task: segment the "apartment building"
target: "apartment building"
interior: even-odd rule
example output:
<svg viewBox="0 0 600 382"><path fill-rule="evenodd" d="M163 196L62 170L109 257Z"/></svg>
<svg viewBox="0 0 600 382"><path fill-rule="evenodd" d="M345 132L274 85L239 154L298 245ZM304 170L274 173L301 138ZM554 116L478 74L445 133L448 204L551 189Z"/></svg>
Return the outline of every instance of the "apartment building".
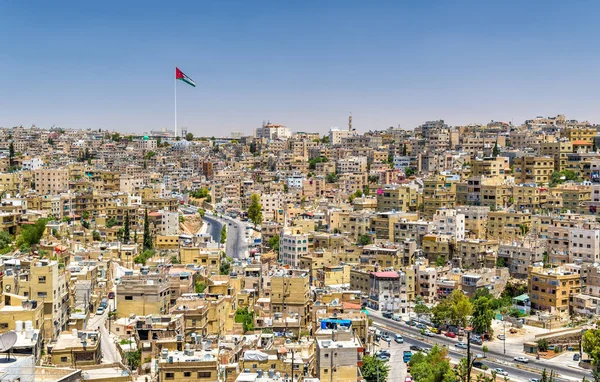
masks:
<svg viewBox="0 0 600 382"><path fill-rule="evenodd" d="M377 212L400 211L406 212L409 211L416 211L420 201L420 197L417 186L409 185L385 185L382 189L377 191Z"/></svg>
<svg viewBox="0 0 600 382"><path fill-rule="evenodd" d="M353 173L362 173L366 172L367 168L367 157L361 156L355 156L353 157L348 157L338 160L336 168L338 174Z"/></svg>
<svg viewBox="0 0 600 382"><path fill-rule="evenodd" d="M515 184L541 184L548 183L552 174L554 171L554 158L547 156L540 157L528 156L524 156L519 158L515 158L513 163L514 169Z"/></svg>
<svg viewBox="0 0 600 382"><path fill-rule="evenodd" d="M498 247L498 240L492 240L470 239L467 239L456 242L456 253L452 260L455 267L474 269L489 267L494 267L496 264L496 258Z"/></svg>
<svg viewBox="0 0 600 382"><path fill-rule="evenodd" d="M343 330L336 330L325 329L316 332L316 354L315 354L317 378L321 381L339 382L348 381L356 381L359 376L359 367L362 366L362 356L364 352L364 347L359 338L355 336L353 331L349 329Z"/></svg>
<svg viewBox="0 0 600 382"><path fill-rule="evenodd" d="M465 215L458 213L456 209L451 209L443 208L437 210L433 217L433 222L436 232L440 234L445 234L453 236L457 240L461 240L465 238Z"/></svg>
<svg viewBox="0 0 600 382"><path fill-rule="evenodd" d="M295 234L293 229L284 228L281 232L280 236L279 253L279 257L283 264L295 267L299 265L300 258L308 254L309 246L309 235L297 232Z"/></svg>
<svg viewBox="0 0 600 382"><path fill-rule="evenodd" d="M158 372L160 381L168 381L181 382L194 380L205 381L215 381L219 379L218 364L219 349L213 349L210 344L203 342L200 350L192 348L190 344L186 344L184 350L169 350L165 349L158 360Z"/></svg>
<svg viewBox="0 0 600 382"><path fill-rule="evenodd" d="M583 228L570 228L569 231L568 251L569 255L569 262L581 264L582 263L596 263L600 262L600 229L587 227L589 228L581 227Z"/></svg>
<svg viewBox="0 0 600 382"><path fill-rule="evenodd" d="M69 189L69 184L68 180L69 172L65 167L61 169L40 169L33 171L34 175L34 189L42 194L55 194L65 192Z"/></svg>
<svg viewBox="0 0 600 382"><path fill-rule="evenodd" d="M548 156L554 158L554 171L560 171L566 169L567 161L567 154L568 154L573 152L573 143L568 140L560 140L562 141L548 142L542 142L540 146L539 152L541 156Z"/></svg>
<svg viewBox="0 0 600 382"><path fill-rule="evenodd" d="M293 315L298 317L299 321L303 326L307 325L309 319L310 297L310 280L308 272L299 270L292 270L278 269L271 277L271 308L274 313L278 313L286 315Z"/></svg>
<svg viewBox="0 0 600 382"><path fill-rule="evenodd" d="M459 206L456 208L457 214L463 214L465 218L465 236L468 237L478 238L479 237L485 237L487 228L487 221L490 208L486 206Z"/></svg>
<svg viewBox="0 0 600 382"><path fill-rule="evenodd" d="M504 242L518 240L527 234L531 225L531 212L526 212L509 210L507 211L493 211L488 213L487 228L487 238L492 239L496 239Z"/></svg>
<svg viewBox="0 0 600 382"><path fill-rule="evenodd" d="M100 364L102 358L101 345L101 334L96 331L80 331L74 329L71 331L66 331L60 334L51 349L51 356L52 364L56 366L71 367L91 366Z"/></svg>
<svg viewBox="0 0 600 382"><path fill-rule="evenodd" d="M151 314L163 314L168 312L170 304L169 275L165 270L158 273L138 274L126 275L121 278L121 282L117 286L117 303L118 309L117 314L117 318L128 317L132 314L139 316L145 316Z"/></svg>
<svg viewBox="0 0 600 382"><path fill-rule="evenodd" d="M529 267L544 260L544 254L547 250L547 242L542 239L537 240L529 240L517 241L510 243L500 244L498 250L498 263L507 266L512 277L523 279L527 279L528 275Z"/></svg>
<svg viewBox="0 0 600 382"><path fill-rule="evenodd" d="M511 172L509 162L509 158L505 157L486 157L482 159L477 159L472 162L471 167L471 176L498 177L505 180L509 176Z"/></svg>
<svg viewBox="0 0 600 382"><path fill-rule="evenodd" d="M569 316L569 302L572 297L581 292L581 275L568 271L561 267L551 268L545 268L537 266L531 266L529 270L529 294L532 309L549 312L554 315L565 316Z"/></svg>

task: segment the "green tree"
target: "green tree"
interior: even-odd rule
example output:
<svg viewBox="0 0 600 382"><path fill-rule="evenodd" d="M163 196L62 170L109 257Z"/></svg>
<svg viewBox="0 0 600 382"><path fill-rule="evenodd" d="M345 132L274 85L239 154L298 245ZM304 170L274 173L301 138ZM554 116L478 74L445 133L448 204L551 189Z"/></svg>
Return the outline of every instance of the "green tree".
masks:
<svg viewBox="0 0 600 382"><path fill-rule="evenodd" d="M406 144L403 144L402 149L402 156L406 157L407 155L407 149Z"/></svg>
<svg viewBox="0 0 600 382"><path fill-rule="evenodd" d="M144 221L143 236L143 248L147 250L151 250L153 248L153 244L152 237L151 237L149 224L148 213L147 209L145 209Z"/></svg>
<svg viewBox="0 0 600 382"><path fill-rule="evenodd" d="M361 372L364 378L368 382L375 382L386 381L389 374L390 368L386 362L382 361L371 355L365 355L362 360L363 364L361 367Z"/></svg>
<svg viewBox="0 0 600 382"><path fill-rule="evenodd" d="M279 253L279 249L280 237L279 235L274 235L273 237L269 239L268 244L270 248L271 248L278 253Z"/></svg>
<svg viewBox="0 0 600 382"><path fill-rule="evenodd" d="M421 299L419 295L417 300L417 297L415 300L415 305L413 309L414 313L418 315L416 316L419 318L424 315L430 314L431 310L423 303L422 298Z"/></svg>
<svg viewBox="0 0 600 382"><path fill-rule="evenodd" d="M436 260L435 265L437 267L442 267L446 264L446 260L444 256L438 256Z"/></svg>
<svg viewBox="0 0 600 382"><path fill-rule="evenodd" d="M505 263L505 259L502 257L498 257L496 261L496 265L498 268L502 268L506 266Z"/></svg>
<svg viewBox="0 0 600 382"><path fill-rule="evenodd" d="M124 230L123 235L125 244L128 244L130 239L130 223L129 214L127 211L124 220L124 224L123 228Z"/></svg>
<svg viewBox="0 0 600 382"><path fill-rule="evenodd" d="M226 259L222 259L221 262L219 269L219 273L222 275L230 275L231 265L228 259L224 258Z"/></svg>
<svg viewBox="0 0 600 382"><path fill-rule="evenodd" d="M194 137L195 136L191 133L187 133L185 137L186 140L189 141L193 141Z"/></svg>
<svg viewBox="0 0 600 382"><path fill-rule="evenodd" d="M494 313L492 308L491 299L487 297L479 297L474 301L473 306L473 313L472 315L471 324L474 329L476 333L482 333L491 332L491 325Z"/></svg>
<svg viewBox="0 0 600 382"><path fill-rule="evenodd" d="M336 183L338 180L338 175L334 173L328 173L326 177L326 182L329 183Z"/></svg>
<svg viewBox="0 0 600 382"><path fill-rule="evenodd" d="M223 225L221 231L220 238L220 242L221 244L225 244L227 239L227 230L226 225Z"/></svg>
<svg viewBox="0 0 600 382"><path fill-rule="evenodd" d="M140 350L127 352L125 354L125 359L127 364L132 370L136 370L141 364L141 348Z"/></svg>
<svg viewBox="0 0 600 382"><path fill-rule="evenodd" d="M14 166L14 160L15 154L14 145L12 141L9 145L9 165L10 167Z"/></svg>
<svg viewBox="0 0 600 382"><path fill-rule="evenodd" d="M260 196L257 194L251 194L251 202L247 212L249 219L256 225L260 225L263 220L262 210L262 206L260 202Z"/></svg>
<svg viewBox="0 0 600 382"><path fill-rule="evenodd" d="M22 231L17 241L17 245L19 248L22 244L26 244L30 247L38 244L43 236L46 228L47 220L45 219L39 219L32 225L30 224L22 226Z"/></svg>
<svg viewBox="0 0 600 382"><path fill-rule="evenodd" d="M101 239L100 233L98 231L94 230L93 233L93 240L96 241L100 241Z"/></svg>
<svg viewBox="0 0 600 382"><path fill-rule="evenodd" d="M492 156L495 158L500 154L500 150L498 144L497 140L493 148Z"/></svg>
<svg viewBox="0 0 600 382"><path fill-rule="evenodd" d="M195 293L204 293L205 289L206 289L206 285L204 282L200 281L196 281L195 284Z"/></svg>
<svg viewBox="0 0 600 382"><path fill-rule="evenodd" d="M600 329L589 329L584 332L582 340L582 348L585 353L589 356L596 369L600 369ZM538 345L539 348L539 342Z"/></svg>
<svg viewBox="0 0 600 382"><path fill-rule="evenodd" d="M370 236L366 234L363 234L359 236L359 244L363 246L367 245L371 243L371 238Z"/></svg>
<svg viewBox="0 0 600 382"><path fill-rule="evenodd" d="M106 226L108 228L112 228L114 226L118 225L118 221L113 217L106 219L105 227Z"/></svg>
<svg viewBox="0 0 600 382"><path fill-rule="evenodd" d="M441 348L436 344L427 355L420 353L414 354L409 363L411 376L416 381L439 382L446 382L453 374L447 355L447 348Z"/></svg>
<svg viewBox="0 0 600 382"><path fill-rule="evenodd" d="M415 174L416 172L416 170L415 169L411 167L406 167L404 171L406 177L409 177Z"/></svg>
<svg viewBox="0 0 600 382"><path fill-rule="evenodd" d="M4 249L8 247L12 244L13 240L12 236L7 232L5 231L0 231L0 249Z"/></svg>

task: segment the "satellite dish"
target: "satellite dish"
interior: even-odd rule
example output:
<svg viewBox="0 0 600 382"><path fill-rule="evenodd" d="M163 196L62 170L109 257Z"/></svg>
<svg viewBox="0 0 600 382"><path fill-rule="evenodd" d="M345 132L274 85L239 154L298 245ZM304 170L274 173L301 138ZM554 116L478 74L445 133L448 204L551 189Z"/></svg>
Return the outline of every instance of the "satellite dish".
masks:
<svg viewBox="0 0 600 382"><path fill-rule="evenodd" d="M17 335L14 331L9 331L0 335L0 352L5 352L9 350L14 346L18 339Z"/></svg>

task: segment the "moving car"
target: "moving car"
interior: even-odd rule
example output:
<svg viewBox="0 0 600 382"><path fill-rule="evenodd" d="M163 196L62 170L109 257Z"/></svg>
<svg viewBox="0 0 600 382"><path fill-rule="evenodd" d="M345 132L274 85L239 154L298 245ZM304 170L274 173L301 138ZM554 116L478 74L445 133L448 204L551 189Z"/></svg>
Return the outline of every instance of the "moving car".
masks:
<svg viewBox="0 0 600 382"><path fill-rule="evenodd" d="M528 363L529 360L525 357L521 356L516 356L518 357L514 357L514 361L524 363Z"/></svg>
<svg viewBox="0 0 600 382"><path fill-rule="evenodd" d="M96 312L96 315L100 315L104 314L105 310L105 308L103 307L99 307Z"/></svg>
<svg viewBox="0 0 600 382"><path fill-rule="evenodd" d="M382 354L379 354L375 357L379 360L386 362L390 360L390 357L386 355Z"/></svg>
<svg viewBox="0 0 600 382"><path fill-rule="evenodd" d="M462 342L458 342L455 346L457 348L462 349L466 349L468 348L467 344L466 344Z"/></svg>
<svg viewBox="0 0 600 382"><path fill-rule="evenodd" d="M423 351L423 348L417 345L411 345L410 348L410 350L415 351Z"/></svg>
<svg viewBox="0 0 600 382"><path fill-rule="evenodd" d="M540 379L536 378L532 378L528 379L528 382L540 382Z"/></svg>
<svg viewBox="0 0 600 382"><path fill-rule="evenodd" d="M399 334L395 334L395 342L398 343L404 343L404 341L403 336Z"/></svg>
<svg viewBox="0 0 600 382"><path fill-rule="evenodd" d="M381 336L381 340L382 340L389 343L390 341L391 343L391 340L388 334L384 334Z"/></svg>
<svg viewBox="0 0 600 382"><path fill-rule="evenodd" d="M483 368L484 364L480 361L474 361L472 365L474 366L472 367L481 368L479 369Z"/></svg>
<svg viewBox="0 0 600 382"><path fill-rule="evenodd" d="M498 376L499 375L508 376L508 374L504 369L500 368L495 368L494 370Z"/></svg>
<svg viewBox="0 0 600 382"><path fill-rule="evenodd" d="M110 299L114 299L115 297L115 292L112 291L108 293L108 298Z"/></svg>
<svg viewBox="0 0 600 382"><path fill-rule="evenodd" d="M580 359L580 355L577 353L576 352L573 356L573 361L579 361Z"/></svg>
<svg viewBox="0 0 600 382"><path fill-rule="evenodd" d="M455 338L457 337L455 333L448 331L449 332L445 332L445 336L451 338Z"/></svg>
<svg viewBox="0 0 600 382"><path fill-rule="evenodd" d="M505 340L505 335L501 334L496 337L500 340Z"/></svg>

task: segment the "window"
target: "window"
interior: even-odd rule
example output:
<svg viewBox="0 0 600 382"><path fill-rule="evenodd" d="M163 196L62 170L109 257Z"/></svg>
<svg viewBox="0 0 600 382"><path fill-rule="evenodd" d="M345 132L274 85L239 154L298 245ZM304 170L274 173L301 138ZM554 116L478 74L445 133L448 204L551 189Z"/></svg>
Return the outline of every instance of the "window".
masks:
<svg viewBox="0 0 600 382"><path fill-rule="evenodd" d="M165 374L165 378L168 379L174 379L174 373L172 372L168 372L166 373Z"/></svg>
<svg viewBox="0 0 600 382"><path fill-rule="evenodd" d="M68 362L68 357L64 356L66 357L61 357L61 362Z"/></svg>
<svg viewBox="0 0 600 382"><path fill-rule="evenodd" d="M197 374L197 378L211 378L211 372L198 372Z"/></svg>
<svg viewBox="0 0 600 382"><path fill-rule="evenodd" d="M38 291L37 296L41 298L45 298L47 297L47 293L45 292L39 292Z"/></svg>
<svg viewBox="0 0 600 382"><path fill-rule="evenodd" d="M133 296L125 296L125 300L131 300L129 301L133 300Z"/></svg>
<svg viewBox="0 0 600 382"><path fill-rule="evenodd" d="M185 371L184 373L184 377L189 377L187 378L191 377L191 374L193 374L189 371Z"/></svg>
<svg viewBox="0 0 600 382"><path fill-rule="evenodd" d="M39 276L38 278L38 282L41 283L46 283L46 276Z"/></svg>

